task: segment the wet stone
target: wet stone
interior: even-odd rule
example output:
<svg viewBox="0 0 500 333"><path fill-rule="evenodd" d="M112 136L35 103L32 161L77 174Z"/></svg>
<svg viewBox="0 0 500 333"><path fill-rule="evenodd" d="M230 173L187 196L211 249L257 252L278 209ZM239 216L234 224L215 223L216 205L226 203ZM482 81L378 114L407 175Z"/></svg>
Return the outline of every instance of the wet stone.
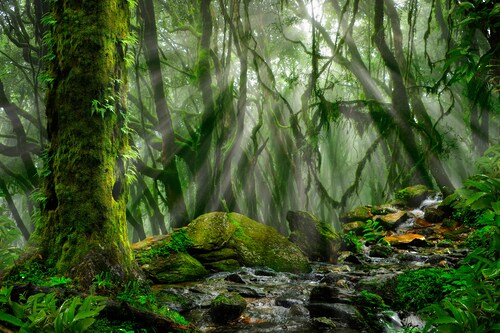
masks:
<svg viewBox="0 0 500 333"><path fill-rule="evenodd" d="M236 293L224 293L219 295L211 302L210 309L210 314L214 322L223 324L236 319L242 314L245 309L247 305L245 299Z"/></svg>
<svg viewBox="0 0 500 333"><path fill-rule="evenodd" d="M302 317L309 316L309 312L307 308L303 305L301 304L292 304L290 307L289 316L292 317Z"/></svg>
<svg viewBox="0 0 500 333"><path fill-rule="evenodd" d="M245 284L245 282L241 277L241 276L235 273L231 274L230 274L226 277L223 279L226 281L242 284Z"/></svg>
<svg viewBox="0 0 500 333"><path fill-rule="evenodd" d="M310 295L309 302L312 303L351 303L351 299L349 294L343 289L336 287L338 286L326 285L321 285L313 288Z"/></svg>
<svg viewBox="0 0 500 333"><path fill-rule="evenodd" d="M237 293L243 297L252 298L261 298L266 297L266 293L264 292L260 289L244 286L238 285L234 285L232 286L227 286L227 290L230 292L234 292Z"/></svg>
<svg viewBox="0 0 500 333"><path fill-rule="evenodd" d="M276 298L275 301L275 305L280 306L287 308L291 308L294 305L303 305L304 303L302 300L295 298L290 297L285 295L286 296L281 296Z"/></svg>
<svg viewBox="0 0 500 333"><path fill-rule="evenodd" d="M325 317L334 319L336 321L347 324L350 327L357 328L362 327L362 316L355 306L349 304L337 303L329 304L331 303L314 303L307 306L308 309L312 318Z"/></svg>
<svg viewBox="0 0 500 333"><path fill-rule="evenodd" d="M439 208L437 208L429 207L424 210L424 219L429 222L436 223L442 222L443 219L445 215L445 212Z"/></svg>

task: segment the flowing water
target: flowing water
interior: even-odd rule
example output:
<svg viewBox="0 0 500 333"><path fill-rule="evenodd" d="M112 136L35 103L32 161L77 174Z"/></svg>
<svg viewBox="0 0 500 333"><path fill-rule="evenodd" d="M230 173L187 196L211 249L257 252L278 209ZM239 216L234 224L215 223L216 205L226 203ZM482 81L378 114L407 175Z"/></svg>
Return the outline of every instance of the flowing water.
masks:
<svg viewBox="0 0 500 333"><path fill-rule="evenodd" d="M310 313L311 291L322 285L339 291L338 297L343 305L348 304L343 309L348 317L348 305L353 304L351 297L360 292L369 281L392 278L411 268L438 266L443 260L450 263L458 262L466 253L452 248L422 247L409 246L403 249L395 249L394 253L387 258L369 257L368 251L361 255L347 255L343 257L340 264L318 263L313 264L313 271L308 274L296 274L276 272L266 268L243 268L235 272L216 273L202 281L173 285L154 286L160 298L165 298L164 303L174 310L181 312L186 318L194 323L204 332L258 333L275 332L293 332L310 333L319 331L317 324ZM237 292L247 300L247 307L239 319L223 326L214 324L210 315L210 303L217 295L226 291ZM385 323L386 332L403 332L405 328L424 326L423 321L414 314L403 314L392 311L386 311L379 314L379 319ZM426 199L419 208L409 212L407 221L400 225L395 232L402 233L413 228L416 220L424 217L424 208L435 206L440 202L440 197ZM340 318L340 325L329 331L351 333L360 331L349 327L349 318L343 323Z"/></svg>

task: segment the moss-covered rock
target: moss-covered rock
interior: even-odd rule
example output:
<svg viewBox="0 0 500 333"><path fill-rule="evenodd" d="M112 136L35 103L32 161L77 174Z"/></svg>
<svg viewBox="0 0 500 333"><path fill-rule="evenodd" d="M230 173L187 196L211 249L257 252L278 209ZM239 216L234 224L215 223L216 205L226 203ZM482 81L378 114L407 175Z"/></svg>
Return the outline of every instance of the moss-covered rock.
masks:
<svg viewBox="0 0 500 333"><path fill-rule="evenodd" d="M233 259L224 259L226 260L221 260L208 263L205 264L205 267L213 271L217 271L230 272L235 271L241 268L240 264L237 260Z"/></svg>
<svg viewBox="0 0 500 333"><path fill-rule="evenodd" d="M185 227L177 230L170 235L150 237L132 246L136 254L136 259L142 267L147 276L157 283L172 283L196 280L205 276L211 271L233 271L243 266L261 266L268 267L274 270L299 273L309 272L311 268L307 258L296 245L291 242L273 228L236 213L213 212L200 216Z"/></svg>
<svg viewBox="0 0 500 333"><path fill-rule="evenodd" d="M344 223L352 222L357 221L365 221L372 218L373 216L372 211L372 207L370 206L360 206L346 213L340 217L340 221Z"/></svg>
<svg viewBox="0 0 500 333"><path fill-rule="evenodd" d="M225 213L209 213L198 217L189 224L187 228L190 237L192 241L192 248L196 250L211 251L221 249L228 241L232 236L236 230L236 225L230 222L230 215Z"/></svg>
<svg viewBox="0 0 500 333"><path fill-rule="evenodd" d="M311 214L306 212L298 211L289 211L286 218L289 223L291 233L289 237L289 240L296 244L310 260L321 261L336 262L341 242L340 237L325 222L320 220Z"/></svg>
<svg viewBox="0 0 500 333"><path fill-rule="evenodd" d="M237 319L243 312L246 308L247 305L245 299L237 293L233 292L227 292L218 295L211 303L210 308L210 314L213 321L217 323L224 324L230 321Z"/></svg>
<svg viewBox="0 0 500 333"><path fill-rule="evenodd" d="M188 254L186 253L178 252L156 257L143 264L141 267L147 277L157 283L174 283L186 281L192 281L200 279L207 275L209 273L200 262Z"/></svg>
<svg viewBox="0 0 500 333"><path fill-rule="evenodd" d="M346 223L342 225L342 229L344 233L349 233L347 232L353 231L356 235L361 236L363 235L363 232L366 226L366 222L362 221L356 221L352 222Z"/></svg>
<svg viewBox="0 0 500 333"><path fill-rule="evenodd" d="M414 185L401 190L396 193L396 199L405 206L417 208L422 202L424 200L429 196L436 193L424 185Z"/></svg>
<svg viewBox="0 0 500 333"><path fill-rule="evenodd" d="M227 214L231 223L237 228L228 242L227 246L234 249L238 254L238 260L242 266L263 266L271 268L277 271L282 271L300 273L309 272L311 268L307 258L296 245L292 243L286 238L271 227L257 222L245 216L235 213L209 213L218 220L220 214Z"/></svg>

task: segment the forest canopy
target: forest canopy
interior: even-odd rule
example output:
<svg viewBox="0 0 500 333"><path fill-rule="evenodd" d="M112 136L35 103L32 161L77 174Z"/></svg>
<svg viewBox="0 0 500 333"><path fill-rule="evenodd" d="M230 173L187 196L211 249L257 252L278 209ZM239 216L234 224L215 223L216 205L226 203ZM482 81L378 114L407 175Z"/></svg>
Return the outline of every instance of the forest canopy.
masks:
<svg viewBox="0 0 500 333"><path fill-rule="evenodd" d="M281 231L286 231L285 217L288 210L308 210L338 228L338 214L360 204L385 202L396 190L412 184L423 184L449 194L475 172L472 164L490 147L499 144L499 82L498 27L500 5L488 0L382 0L370 1L348 0L188 0L184 1L130 0L130 31L119 40L128 76L127 82L114 81L115 86L126 87L126 113L113 107L118 102L111 97L91 100L95 117L103 117L107 112L123 114L119 130L129 139L120 152L120 175L128 187L126 213L131 239L138 240L149 234L166 233L204 213L214 211L234 211L268 223ZM46 123L47 92L54 84L54 67L49 66L58 51L54 41L55 16L49 7L55 0L3 0L0 4L0 221L13 221L26 241L40 219L40 207L47 204L42 184L50 174L50 143Z"/></svg>

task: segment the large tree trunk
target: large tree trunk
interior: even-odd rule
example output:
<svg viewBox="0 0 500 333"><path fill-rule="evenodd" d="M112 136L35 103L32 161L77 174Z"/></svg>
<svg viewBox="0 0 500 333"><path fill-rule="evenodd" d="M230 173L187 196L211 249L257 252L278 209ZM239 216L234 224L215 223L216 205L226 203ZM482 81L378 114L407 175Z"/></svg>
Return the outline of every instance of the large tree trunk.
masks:
<svg viewBox="0 0 500 333"><path fill-rule="evenodd" d="M53 84L48 91L46 105L49 138L50 142L48 170L43 189L47 199L42 211L43 219L32 238L33 243L38 246L37 257L53 264L59 274L72 277L84 287L89 286L96 275L105 272L121 282L136 277L138 270L128 244L126 217L127 186L124 175L128 163L124 155L129 148L124 114L125 110L126 69L124 63L130 16L127 0L69 0L53 2L52 15L57 22L52 30L54 60L48 67L54 78Z"/></svg>

